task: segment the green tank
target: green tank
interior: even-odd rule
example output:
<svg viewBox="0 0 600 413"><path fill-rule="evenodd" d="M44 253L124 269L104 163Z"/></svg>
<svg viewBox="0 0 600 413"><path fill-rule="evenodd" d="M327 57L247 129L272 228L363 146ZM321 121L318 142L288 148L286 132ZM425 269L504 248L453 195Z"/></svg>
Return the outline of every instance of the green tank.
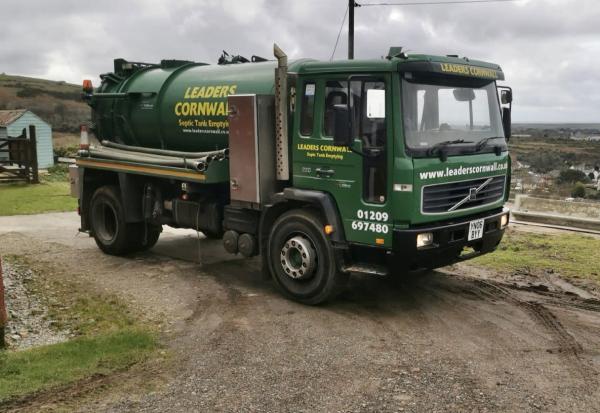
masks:
<svg viewBox="0 0 600 413"><path fill-rule="evenodd" d="M218 150L227 147L228 135L227 96L231 94L252 94L273 95L277 61L272 61L218 65L211 65L186 61L164 60L159 64L136 63L116 58L114 72L101 75L102 84L93 92L86 95L92 110L93 130L99 140L106 140L127 145L191 152ZM288 66L292 71L303 61L295 61Z"/></svg>

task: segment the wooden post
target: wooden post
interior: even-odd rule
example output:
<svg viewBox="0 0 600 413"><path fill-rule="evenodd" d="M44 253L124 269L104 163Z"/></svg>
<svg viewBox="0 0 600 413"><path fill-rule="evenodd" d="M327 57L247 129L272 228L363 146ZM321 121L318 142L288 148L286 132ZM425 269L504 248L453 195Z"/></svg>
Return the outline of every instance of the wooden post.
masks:
<svg viewBox="0 0 600 413"><path fill-rule="evenodd" d="M38 167L37 148L36 130L35 126L31 125L29 127L30 153L30 165L32 177L32 183L39 183Z"/></svg>
<svg viewBox="0 0 600 413"><path fill-rule="evenodd" d="M4 288L2 266L2 259L0 256L0 349L6 348L5 333L5 329L7 322L7 318L8 320L4 296Z"/></svg>

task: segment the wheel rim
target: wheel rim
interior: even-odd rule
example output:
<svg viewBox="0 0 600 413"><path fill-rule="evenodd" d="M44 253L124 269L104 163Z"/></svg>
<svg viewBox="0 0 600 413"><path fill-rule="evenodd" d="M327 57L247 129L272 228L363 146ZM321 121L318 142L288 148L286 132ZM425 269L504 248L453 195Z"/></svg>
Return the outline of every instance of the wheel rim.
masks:
<svg viewBox="0 0 600 413"><path fill-rule="evenodd" d="M303 236L297 235L289 238L284 244L281 250L280 257L281 265L285 274L289 277L295 280L301 280L310 278L314 275L316 266L317 256L316 252L310 240Z"/></svg>
<svg viewBox="0 0 600 413"><path fill-rule="evenodd" d="M103 242L108 243L112 242L116 238L119 228L117 214L114 208L109 204L105 202L101 202L95 209L94 214L94 229L97 235Z"/></svg>

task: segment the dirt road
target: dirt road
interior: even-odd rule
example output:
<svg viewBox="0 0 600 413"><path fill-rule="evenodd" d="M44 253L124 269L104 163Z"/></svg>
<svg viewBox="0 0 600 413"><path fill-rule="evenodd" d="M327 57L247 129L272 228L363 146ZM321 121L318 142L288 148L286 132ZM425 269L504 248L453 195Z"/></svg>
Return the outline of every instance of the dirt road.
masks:
<svg viewBox="0 0 600 413"><path fill-rule="evenodd" d="M571 294L519 289L456 268L417 276L388 278L354 277L342 298L324 307L306 307L283 299L261 275L259 260L243 260L223 253L219 242L198 238L194 232L169 230L151 252L120 259L102 254L88 237L76 236L77 216L69 213L38 216L0 218L0 253L27 254L45 263L62 265L65 276L91 281L99 288L119 294L149 315L165 318L164 341L173 353L175 368L164 373L166 383L149 394L103 395L99 401L80 406L80 411L107 411L180 412L184 411L405 412L528 412L600 412L600 300Z"/></svg>

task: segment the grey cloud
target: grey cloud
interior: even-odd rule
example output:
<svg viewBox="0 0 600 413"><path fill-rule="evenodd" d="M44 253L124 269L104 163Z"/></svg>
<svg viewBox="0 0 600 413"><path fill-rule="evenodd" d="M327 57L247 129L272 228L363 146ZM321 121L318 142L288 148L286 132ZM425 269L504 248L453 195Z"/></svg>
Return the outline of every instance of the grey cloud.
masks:
<svg viewBox="0 0 600 413"><path fill-rule="evenodd" d="M294 58L305 57L329 59L347 2L343 0L318 1L234 0L219 1L177 0L100 0L92 1L70 0L37 1L27 0L3 0L0 18L0 72L51 77L78 83L83 78L111 70L113 57L122 57L133 60L157 61L163 58L180 58L214 63L223 49L245 55L255 54L270 57L275 40ZM600 19L600 4L591 0L524 0L519 2L479 5L392 7L363 7L356 9L356 57L377 58L384 56L390 46L400 45L414 51L442 54L456 54L498 63L505 69L508 84L515 88L515 121L599 121L600 83L596 68L600 66L600 35L597 23ZM339 59L346 56L346 34L344 29L335 57Z"/></svg>

